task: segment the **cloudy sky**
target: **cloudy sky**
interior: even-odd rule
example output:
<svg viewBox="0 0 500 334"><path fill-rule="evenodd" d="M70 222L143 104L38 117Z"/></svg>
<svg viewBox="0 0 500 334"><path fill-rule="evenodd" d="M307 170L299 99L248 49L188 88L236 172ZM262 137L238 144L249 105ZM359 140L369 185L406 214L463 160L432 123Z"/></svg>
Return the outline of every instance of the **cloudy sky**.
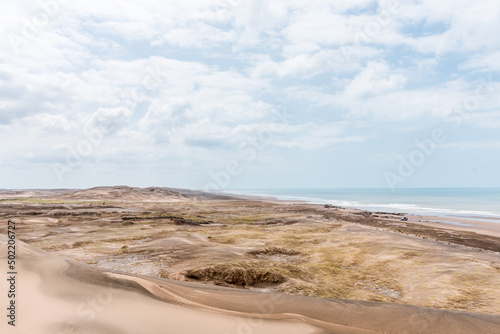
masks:
<svg viewBox="0 0 500 334"><path fill-rule="evenodd" d="M0 188L51 188L127 184L133 186L167 186L206 189L292 187L500 187L500 1L483 0L332 1L328 0L188 0L178 1L140 0L79 1L65 0L17 1L0 3Z"/></svg>

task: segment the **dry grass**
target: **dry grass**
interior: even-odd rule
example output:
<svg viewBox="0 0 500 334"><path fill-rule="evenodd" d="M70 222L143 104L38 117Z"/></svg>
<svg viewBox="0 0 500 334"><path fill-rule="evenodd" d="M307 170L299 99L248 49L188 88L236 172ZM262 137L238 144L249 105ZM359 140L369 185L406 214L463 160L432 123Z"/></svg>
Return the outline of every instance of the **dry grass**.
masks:
<svg viewBox="0 0 500 334"><path fill-rule="evenodd" d="M489 293L484 293L484 289L488 289L488 279L486 276L479 274L468 274L458 273L453 275L452 283L457 287L457 294L449 298L444 308L463 310L472 310L478 312L483 312L492 301L495 295L499 295L494 286L489 288Z"/></svg>
<svg viewBox="0 0 500 334"><path fill-rule="evenodd" d="M236 264L221 264L214 266L210 266L201 268L197 268L186 271L185 276L194 279L214 282L220 284L226 284L240 286L249 286L267 284L278 284L286 281L286 277L280 273L280 271L275 268L265 268L253 267L245 263L240 263Z"/></svg>
<svg viewBox="0 0 500 334"><path fill-rule="evenodd" d="M302 295L392 302L459 310L500 313L500 261L484 263L476 259L478 255L470 251L434 244L431 249L408 237L361 227L339 220L335 223L321 215L285 206L247 202L200 201L171 203L132 203L139 210L132 213L101 211L86 214L61 212L57 217L44 212L43 207L36 207L37 215L23 215L26 220L42 216L60 219L58 223L18 222L23 239L36 246L76 260L86 261L90 264L97 264L102 260L143 255L164 270L163 276L181 279L187 276L203 281L234 286L266 286L277 291ZM172 220L155 218L167 215L200 222L212 221L216 224L195 226L177 225ZM138 248L139 240L147 238L159 243L153 249ZM142 219L122 221L122 216L136 216ZM70 226L80 228L77 234L65 228ZM177 243L168 240L182 240Z"/></svg>
<svg viewBox="0 0 500 334"><path fill-rule="evenodd" d="M266 248L262 248L250 251L249 254L256 255L299 255L302 253L298 251L293 249L289 249L282 247L268 247Z"/></svg>

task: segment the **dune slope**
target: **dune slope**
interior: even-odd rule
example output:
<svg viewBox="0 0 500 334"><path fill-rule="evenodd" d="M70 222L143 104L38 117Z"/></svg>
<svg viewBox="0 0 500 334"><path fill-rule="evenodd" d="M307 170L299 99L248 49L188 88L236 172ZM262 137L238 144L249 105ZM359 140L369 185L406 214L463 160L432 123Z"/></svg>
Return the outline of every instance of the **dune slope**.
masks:
<svg viewBox="0 0 500 334"><path fill-rule="evenodd" d="M392 304L295 296L228 288L107 271L90 266L74 263L18 241L17 248L18 286L16 327L8 326L5 318L0 326L2 333L195 333L428 333L500 333L500 316L447 311ZM0 244L2 262L6 263L6 237L2 234ZM6 280L2 280L0 291L8 291ZM6 295L2 293L2 305L7 305Z"/></svg>

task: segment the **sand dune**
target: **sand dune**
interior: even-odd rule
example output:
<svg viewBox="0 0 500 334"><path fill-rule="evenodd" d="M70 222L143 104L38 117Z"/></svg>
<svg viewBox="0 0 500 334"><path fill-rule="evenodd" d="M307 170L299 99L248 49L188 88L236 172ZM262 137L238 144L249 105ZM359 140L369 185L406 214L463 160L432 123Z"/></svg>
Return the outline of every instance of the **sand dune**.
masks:
<svg viewBox="0 0 500 334"><path fill-rule="evenodd" d="M97 187L89 189L71 191L60 195L54 194L53 198L63 200L95 200L118 201L138 201L171 202L191 200L201 200L206 198L217 199L229 199L230 197L226 196L191 190L160 187L141 188L125 186L117 186L107 187Z"/></svg>
<svg viewBox="0 0 500 334"><path fill-rule="evenodd" d="M76 191L77 190L71 189L38 189L18 190L0 189L0 198L33 198L53 196L57 196L62 195Z"/></svg>
<svg viewBox="0 0 500 334"><path fill-rule="evenodd" d="M431 333L500 333L500 317L492 315L447 311L392 304L295 296L236 289L106 271L91 266L74 263L18 241L18 275L17 324L15 328L8 326L5 317L0 326L2 333L179 333L274 333ZM0 243L2 263L6 263L6 237L2 234ZM0 286L1 291L8 291L4 278ZM6 305L6 295L2 293L2 305Z"/></svg>

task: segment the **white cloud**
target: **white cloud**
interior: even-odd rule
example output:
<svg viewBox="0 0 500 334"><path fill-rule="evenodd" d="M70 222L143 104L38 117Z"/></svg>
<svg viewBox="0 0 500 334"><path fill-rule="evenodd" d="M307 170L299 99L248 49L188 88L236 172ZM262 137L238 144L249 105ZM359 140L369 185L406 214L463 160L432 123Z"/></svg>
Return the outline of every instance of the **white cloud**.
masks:
<svg viewBox="0 0 500 334"><path fill-rule="evenodd" d="M132 109L122 106L124 107L110 108L100 108L94 113L92 115L89 120L89 124L94 127L101 130L105 134L113 134L127 126L133 113Z"/></svg>
<svg viewBox="0 0 500 334"><path fill-rule="evenodd" d="M370 50L366 48L363 55L359 54L359 59L355 61L354 57L348 60L345 53L338 49L334 50L330 49L325 49L309 54L305 53L299 54L286 58L282 61L274 61L268 56L263 56L259 58L252 72L252 76L276 76L281 78L297 76L307 78L311 78L319 74L331 73L334 74L353 72L363 67L359 64L363 59L378 53L376 50Z"/></svg>
<svg viewBox="0 0 500 334"><path fill-rule="evenodd" d="M48 132L51 131L61 131L65 132L74 131L78 128L78 123L73 120L68 119L66 116L58 114L39 114L27 119L24 125L28 127L35 128L39 128L44 130Z"/></svg>
<svg viewBox="0 0 500 334"><path fill-rule="evenodd" d="M0 148L1 161L20 150L18 161L42 162L65 159L65 149L87 139L82 132L84 126L108 128L104 142L87 157L94 163L132 162L137 160L156 166L208 166L234 153L234 149L268 125L274 111L288 107L298 118L276 131L272 150L318 150L365 143L375 124L399 125L401 129L422 129L429 122L442 120L453 107L475 92L478 75L499 71L500 27L500 2L486 0L400 1L398 9L388 1L271 0L163 1L156 0L108 2L90 0L86 2L71 2L56 9L48 22L26 39L23 31L43 9L34 1L10 2L0 5L1 34L8 37L16 34L24 39L16 53L8 38L0 39L0 140L19 139L12 146ZM497 99L488 98L466 120L473 127L488 131L500 128ZM493 77L491 85L500 91L499 79ZM364 129L355 125L361 121L365 123Z"/></svg>
<svg viewBox="0 0 500 334"><path fill-rule="evenodd" d="M299 126L288 126L285 131L292 134L292 138L277 138L275 143L273 143L275 146L292 149L310 149L339 148L341 144L350 143L360 143L365 141L370 136L366 135L349 135L347 132L349 124L346 122L338 122L336 123L318 124L310 123Z"/></svg>
<svg viewBox="0 0 500 334"><path fill-rule="evenodd" d="M406 76L391 70L387 64L383 62L369 62L365 68L359 73L345 89L344 93L346 98L353 99L365 99L371 97L375 97L384 94L399 90L403 88L407 80Z"/></svg>
<svg viewBox="0 0 500 334"><path fill-rule="evenodd" d="M262 34L271 34L274 28L285 22L288 18L288 7L286 2L273 0L268 1L262 0L255 0L251 1L239 1L237 5L234 8L234 18L235 26L241 33L238 39L238 43L243 47L250 46L255 46L262 42L261 37Z"/></svg>
<svg viewBox="0 0 500 334"><path fill-rule="evenodd" d="M486 0L471 1L467 0L455 1L438 1L425 0L423 1L415 1L401 2L401 9L398 18L401 26L415 24L423 21L430 25L438 23L446 27L443 32L434 33L427 36L407 37L400 36L405 43L420 52L431 52L439 54L450 52L457 52L476 51L484 48L489 49L493 46L499 46L500 38L496 32L500 29L500 24L497 18L500 13L500 3Z"/></svg>
<svg viewBox="0 0 500 334"><path fill-rule="evenodd" d="M449 114L454 106L462 102L462 100L471 94L471 87L466 83L462 81L453 81L439 87L429 87L414 89L406 89L402 87L397 87L399 84L397 80L382 80L381 82L375 81L373 84L375 94L370 94L369 85L364 85L356 92L361 93L365 92L366 95L362 95L355 99L353 95L348 95L349 91L347 90L333 97L332 103L343 106L348 109L351 115L357 117L372 117L379 120L385 120L389 122L418 120L424 117L431 117L436 121L442 121L445 115ZM389 89L392 85L396 86L393 90Z"/></svg>
<svg viewBox="0 0 500 334"><path fill-rule="evenodd" d="M470 69L488 73L495 72L500 72L500 51L496 51L478 55L476 55L465 62L461 67L463 69Z"/></svg>

